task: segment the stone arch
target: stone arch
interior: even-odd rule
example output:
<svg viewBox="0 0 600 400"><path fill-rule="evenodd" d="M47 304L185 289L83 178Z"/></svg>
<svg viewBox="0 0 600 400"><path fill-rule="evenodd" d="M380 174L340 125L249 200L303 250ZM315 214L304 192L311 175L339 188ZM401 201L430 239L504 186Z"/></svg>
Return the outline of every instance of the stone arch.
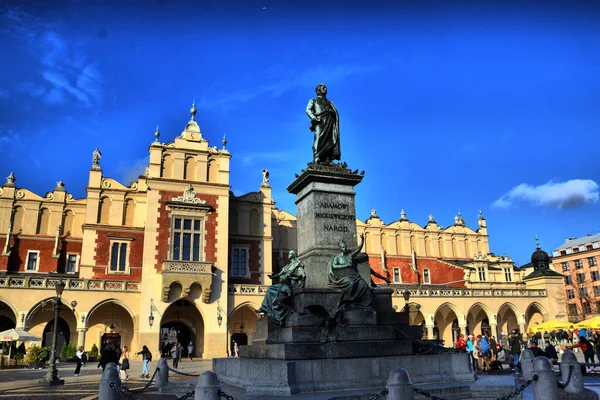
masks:
<svg viewBox="0 0 600 400"><path fill-rule="evenodd" d="M24 208L21 206L16 206L13 210L13 228L12 226L13 233L18 233L22 230L23 226L24 216Z"/></svg>
<svg viewBox="0 0 600 400"><path fill-rule="evenodd" d="M178 281L174 281L169 285L168 290L167 298L166 302L171 303L183 297L184 295L184 290L182 283Z"/></svg>
<svg viewBox="0 0 600 400"><path fill-rule="evenodd" d="M505 302L498 308L497 319L499 338L501 333L504 338L508 334L514 329L519 329L519 325L521 324L521 314L517 307L513 304L509 302Z"/></svg>
<svg viewBox="0 0 600 400"><path fill-rule="evenodd" d="M15 307L7 300L0 296L0 331L10 329L17 326L19 314ZM7 326L3 326L7 323L6 319L12 321L14 325L11 327ZM5 320L5 323L2 322L2 320Z"/></svg>
<svg viewBox="0 0 600 400"><path fill-rule="evenodd" d="M230 314L228 318L228 324L227 328L228 334L228 351L233 355L233 350L234 340L240 346L248 345L252 337L252 335L256 333L258 316L255 305L249 302L244 302L236 307Z"/></svg>
<svg viewBox="0 0 600 400"><path fill-rule="evenodd" d="M425 252L424 256L430 256L432 252L430 247L431 245L431 240L429 236L425 236L424 239L424 252Z"/></svg>
<svg viewBox="0 0 600 400"><path fill-rule="evenodd" d="M370 232L366 232L364 235L364 252L367 253L372 253L373 251L371 241L371 234Z"/></svg>
<svg viewBox="0 0 600 400"><path fill-rule="evenodd" d="M167 154L162 157L161 173L161 177L164 178L172 178L173 176L173 158L171 155Z"/></svg>
<svg viewBox="0 0 600 400"><path fill-rule="evenodd" d="M489 325L492 325L494 322L494 315L489 308L484 304L480 302L475 302L469 309L467 313L467 321L468 333L475 335L483 334L484 324L484 320L487 319L488 326L484 327L489 330ZM491 335L496 336L497 332L491 332Z"/></svg>
<svg viewBox="0 0 600 400"><path fill-rule="evenodd" d="M218 182L218 163L216 159L212 159L208 162L207 167L207 182L211 182L216 183Z"/></svg>
<svg viewBox="0 0 600 400"><path fill-rule="evenodd" d="M110 216L111 200L108 196L104 196L100 198L98 210L97 223L102 224L109 224L110 222Z"/></svg>
<svg viewBox="0 0 600 400"><path fill-rule="evenodd" d="M161 317L160 326L159 350L162 355L167 354L173 343L178 342L182 344L184 348L184 352L183 356L187 356L187 344L191 341L194 345L195 357L201 357L204 352L205 334L205 317L199 307L193 302L188 299L183 298L171 303L164 311Z"/></svg>
<svg viewBox="0 0 600 400"><path fill-rule="evenodd" d="M134 224L135 206L135 200L132 198L127 198L124 203L123 206L123 219L122 224L126 226L133 226Z"/></svg>
<svg viewBox="0 0 600 400"><path fill-rule="evenodd" d="M28 312L24 320L24 328L33 334L42 337L47 344L49 339L54 334L53 330L54 318L54 305L52 301L56 297L48 297L36 303ZM77 313L70 306L71 301L62 296L61 300L62 304L60 309L59 318L59 327L61 334L59 337L58 350L59 353L62 348L63 343L73 343L77 344L78 337L77 326Z"/></svg>
<svg viewBox="0 0 600 400"><path fill-rule="evenodd" d="M188 157L185 159L184 170L184 179L189 180L196 180L196 175L197 163L194 157Z"/></svg>
<svg viewBox="0 0 600 400"><path fill-rule="evenodd" d="M525 314L525 324L526 330L542 322L549 320L549 316L545 310L540 304L536 302L531 302L527 307Z"/></svg>
<svg viewBox="0 0 600 400"><path fill-rule="evenodd" d="M138 329L136 316L132 309L123 301L113 298L108 298L94 305L85 316L84 325L87 329L86 343L86 347L91 347L92 344L96 344L101 351L104 347L104 341L109 337L113 342L118 343L121 347L126 345L131 349L135 349L139 347L138 339L136 333Z"/></svg>
<svg viewBox="0 0 600 400"><path fill-rule="evenodd" d="M230 207L229 222L229 232L230 234L234 234L238 233L238 213L236 208L234 207Z"/></svg>
<svg viewBox="0 0 600 400"><path fill-rule="evenodd" d="M453 327L455 326L459 326L461 321L464 320L464 316L454 304L447 302L440 305L436 310L433 317L434 331L433 337L437 337L437 339L445 341L445 346L451 346L455 341L460 331Z"/></svg>
<svg viewBox="0 0 600 400"><path fill-rule="evenodd" d="M65 210L63 220L63 233L66 234L73 235L74 213L74 211L70 210Z"/></svg>
<svg viewBox="0 0 600 400"><path fill-rule="evenodd" d="M37 224L36 234L41 235L48 235L49 233L50 210L47 208L41 208L39 211L38 219Z"/></svg>
<svg viewBox="0 0 600 400"><path fill-rule="evenodd" d="M385 232L381 234L381 247L385 253L386 252L388 251L388 238L386 233Z"/></svg>

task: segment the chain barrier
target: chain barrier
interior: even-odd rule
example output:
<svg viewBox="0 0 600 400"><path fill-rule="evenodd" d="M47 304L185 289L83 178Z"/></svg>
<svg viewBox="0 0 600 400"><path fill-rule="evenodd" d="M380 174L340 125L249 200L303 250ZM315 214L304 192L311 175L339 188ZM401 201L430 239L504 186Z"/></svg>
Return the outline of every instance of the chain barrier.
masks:
<svg viewBox="0 0 600 400"><path fill-rule="evenodd" d="M231 396L220 390L219 389L218 394L219 396L224 398L228 400L235 400L233 396Z"/></svg>
<svg viewBox="0 0 600 400"><path fill-rule="evenodd" d="M383 389L383 390L373 396L368 398L368 400L377 400L383 398L383 396L388 394L389 392L389 390L387 389Z"/></svg>
<svg viewBox="0 0 600 400"><path fill-rule="evenodd" d="M154 372L150 380L143 388L139 389L129 390L130 392L135 393L140 393L148 389L154 380L157 373L158 372L160 371L160 368L157 367Z"/></svg>
<svg viewBox="0 0 600 400"><path fill-rule="evenodd" d="M122 386L119 388L114 382L110 382L109 386L116 392L121 395L125 396L128 400L137 400L137 399L128 393L128 389L126 387Z"/></svg>
<svg viewBox="0 0 600 400"><path fill-rule="evenodd" d="M508 400L518 395L522 392L533 383L533 381L537 380L539 376L534 375L532 380L527 381L526 383L522 385L513 392L505 396L495 399L498 400ZM423 390L417 388L413 388L413 391L418 394L420 394L430 399L435 400L446 400L446 399L436 396ZM376 399L377 397L372 398Z"/></svg>
<svg viewBox="0 0 600 400"><path fill-rule="evenodd" d="M171 367L169 367L169 371L173 372L177 374L185 376L198 377L200 376L200 374L196 374L186 373L182 371L177 370Z"/></svg>
<svg viewBox="0 0 600 400"><path fill-rule="evenodd" d="M565 383L563 384L559 382L557 386L561 389L565 389L569 384L571 380L574 368L574 365L570 364L572 365L569 365L569 372L568 377Z"/></svg>
<svg viewBox="0 0 600 400"><path fill-rule="evenodd" d="M188 399L195 396L195 390L193 390L189 392L182 396L177 398L176 400L183 400Z"/></svg>

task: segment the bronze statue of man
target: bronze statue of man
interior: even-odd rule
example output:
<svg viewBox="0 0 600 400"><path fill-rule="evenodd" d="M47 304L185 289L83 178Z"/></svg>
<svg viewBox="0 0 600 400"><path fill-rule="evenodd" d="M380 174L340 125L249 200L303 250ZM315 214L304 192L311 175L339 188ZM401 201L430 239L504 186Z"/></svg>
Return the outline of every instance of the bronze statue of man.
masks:
<svg viewBox="0 0 600 400"><path fill-rule="evenodd" d="M305 111L311 120L310 130L314 132L313 154L315 163L323 163L341 159L339 120L339 115L333 103L326 98L327 90L325 84L319 84L316 88L317 97L310 100Z"/></svg>

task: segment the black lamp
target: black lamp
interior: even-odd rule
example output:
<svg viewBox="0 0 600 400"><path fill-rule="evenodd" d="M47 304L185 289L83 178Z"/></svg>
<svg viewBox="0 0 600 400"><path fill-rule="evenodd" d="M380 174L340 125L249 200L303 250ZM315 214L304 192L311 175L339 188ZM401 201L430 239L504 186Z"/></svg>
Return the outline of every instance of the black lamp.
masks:
<svg viewBox="0 0 600 400"><path fill-rule="evenodd" d="M221 314L219 313L217 316L218 327L219 326L223 325L222 324L222 321L223 319Z"/></svg>
<svg viewBox="0 0 600 400"><path fill-rule="evenodd" d="M152 308L151 311L149 318L149 326L151 327L153 326L154 318L152 311Z"/></svg>

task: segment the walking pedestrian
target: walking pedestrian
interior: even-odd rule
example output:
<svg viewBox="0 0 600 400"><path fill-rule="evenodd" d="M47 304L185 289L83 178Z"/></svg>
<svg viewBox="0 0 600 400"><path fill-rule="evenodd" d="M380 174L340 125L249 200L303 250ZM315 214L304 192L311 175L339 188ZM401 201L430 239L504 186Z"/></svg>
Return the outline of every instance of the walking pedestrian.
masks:
<svg viewBox="0 0 600 400"><path fill-rule="evenodd" d="M74 372L74 376L80 376L80 371L83 361L84 350L83 346L81 346L78 349L77 353L76 351L76 357L75 357L77 365L76 364L76 368Z"/></svg>
<svg viewBox="0 0 600 400"><path fill-rule="evenodd" d="M149 350L146 345L143 345L142 351L141 351L135 354L140 355L142 355L143 364L141 377L144 378L149 378L148 367L149 362L151 362L152 358L152 354Z"/></svg>
<svg viewBox="0 0 600 400"><path fill-rule="evenodd" d="M123 350L119 361L120 366L120 374L122 378L120 379L127 381L129 377L127 373L127 371L130 367L129 357L128 346L123 346Z"/></svg>
<svg viewBox="0 0 600 400"><path fill-rule="evenodd" d="M105 348L102 354L97 367L103 366L102 367L103 371L108 363L112 362L118 364L119 360L116 350L113 344L109 343Z"/></svg>
<svg viewBox="0 0 600 400"><path fill-rule="evenodd" d="M519 358L521 351L521 338L518 330L514 329L511 335L508 340L508 344L510 348L510 352L513 357L513 369L516 374L520 371L519 364Z"/></svg>
<svg viewBox="0 0 600 400"><path fill-rule="evenodd" d="M192 360L194 350L194 346L192 342L190 341L187 347L188 357L188 361L191 362Z"/></svg>
<svg viewBox="0 0 600 400"><path fill-rule="evenodd" d="M172 357L173 367L175 370L178 366L179 356L179 349L177 345L177 343L174 343L172 348L170 351Z"/></svg>

